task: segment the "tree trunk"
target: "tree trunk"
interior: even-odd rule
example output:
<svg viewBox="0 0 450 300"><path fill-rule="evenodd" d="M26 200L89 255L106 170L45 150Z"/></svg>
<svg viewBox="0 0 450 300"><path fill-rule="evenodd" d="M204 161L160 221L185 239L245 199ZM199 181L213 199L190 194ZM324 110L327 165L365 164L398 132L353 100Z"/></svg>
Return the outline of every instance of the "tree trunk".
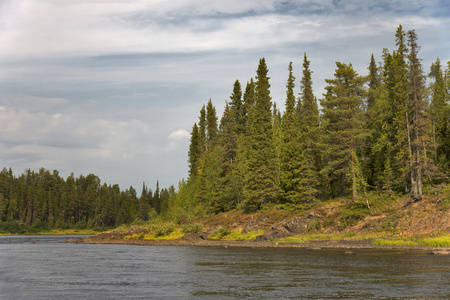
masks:
<svg viewBox="0 0 450 300"><path fill-rule="evenodd" d="M408 112L406 110L406 119L407 133L408 141L409 161L410 172L411 184L411 191L413 195L415 199L417 195L417 186L414 169L413 154L412 146L411 141L411 131L410 127L409 120Z"/></svg>

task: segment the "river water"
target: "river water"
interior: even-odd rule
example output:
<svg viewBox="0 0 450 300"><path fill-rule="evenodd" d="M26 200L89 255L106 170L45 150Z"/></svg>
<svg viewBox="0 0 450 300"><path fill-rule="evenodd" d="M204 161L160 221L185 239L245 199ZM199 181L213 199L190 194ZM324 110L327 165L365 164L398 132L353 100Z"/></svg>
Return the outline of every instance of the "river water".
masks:
<svg viewBox="0 0 450 300"><path fill-rule="evenodd" d="M260 298L275 299L281 298L326 299L450 299L450 256L428 255L423 251L356 250L357 255L346 255L344 250L265 249L207 247L190 247L68 244L59 242L71 236L0 236L0 299L124 299L217 298Z"/></svg>

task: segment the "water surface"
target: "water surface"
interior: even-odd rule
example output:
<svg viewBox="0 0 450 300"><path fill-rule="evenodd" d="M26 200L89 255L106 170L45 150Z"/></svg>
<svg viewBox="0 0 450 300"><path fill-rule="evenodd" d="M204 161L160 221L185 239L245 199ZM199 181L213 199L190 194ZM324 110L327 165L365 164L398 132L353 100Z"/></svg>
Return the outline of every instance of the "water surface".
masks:
<svg viewBox="0 0 450 300"><path fill-rule="evenodd" d="M345 250L265 249L202 247L68 244L57 242L71 238L67 236L0 236L0 299L96 299L193 298L271 298L344 299L450 299L450 256L428 256L425 251L356 250L357 255L344 255Z"/></svg>

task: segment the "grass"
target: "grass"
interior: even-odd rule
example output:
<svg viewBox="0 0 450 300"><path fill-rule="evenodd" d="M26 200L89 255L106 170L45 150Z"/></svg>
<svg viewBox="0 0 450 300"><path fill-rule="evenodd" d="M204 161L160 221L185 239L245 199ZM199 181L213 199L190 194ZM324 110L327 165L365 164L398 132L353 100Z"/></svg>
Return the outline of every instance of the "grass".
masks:
<svg viewBox="0 0 450 300"><path fill-rule="evenodd" d="M209 235L208 239L214 240L229 241L253 241L257 238L256 237L263 234L264 230L255 231L249 232L243 234L242 232L242 228L230 229L226 227L220 227L214 231Z"/></svg>
<svg viewBox="0 0 450 300"><path fill-rule="evenodd" d="M264 230L255 231L249 232L243 234L241 233L242 229L238 229L232 230L231 233L221 238L221 240L226 241L253 241L255 240L257 236L264 234Z"/></svg>
<svg viewBox="0 0 450 300"><path fill-rule="evenodd" d="M100 232L95 230L89 229L50 229L50 230L35 232L26 232L20 234L22 235L93 235L98 233ZM12 233L1 233L0 235L16 235L16 233L10 234Z"/></svg>
<svg viewBox="0 0 450 300"><path fill-rule="evenodd" d="M210 234L208 238L210 239L217 240L221 240L226 236L230 235L232 232L232 230L227 227L219 227L219 228L215 230Z"/></svg>
<svg viewBox="0 0 450 300"><path fill-rule="evenodd" d="M306 243L316 241L334 242L342 240L347 241L361 241L376 238L380 236L373 234L370 235L366 234L363 235L352 232L346 232L348 233L330 234L317 234L299 235L291 237L284 238L279 240L278 243L283 243L287 244L292 243L301 243L299 244Z"/></svg>
<svg viewBox="0 0 450 300"><path fill-rule="evenodd" d="M407 237L400 237L380 239L375 239L372 243L372 245L399 246L416 246L439 247L450 247L450 234L444 234L439 236L429 237L419 237L415 236Z"/></svg>
<svg viewBox="0 0 450 300"><path fill-rule="evenodd" d="M42 232L38 234L42 234L47 235L47 234L52 235L87 235L96 234L100 232L92 229L68 229L62 230L64 229L54 229L47 232Z"/></svg>

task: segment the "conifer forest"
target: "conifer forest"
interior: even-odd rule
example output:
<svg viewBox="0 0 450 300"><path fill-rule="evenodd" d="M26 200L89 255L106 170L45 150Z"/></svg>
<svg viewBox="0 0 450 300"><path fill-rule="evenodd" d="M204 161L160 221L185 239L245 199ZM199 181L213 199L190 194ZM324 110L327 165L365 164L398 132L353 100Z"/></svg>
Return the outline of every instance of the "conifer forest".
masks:
<svg viewBox="0 0 450 300"><path fill-rule="evenodd" d="M292 62L287 63L285 110L281 112L271 98L269 69L264 58L260 59L255 76L244 83L236 80L230 89L231 93L220 120L211 99L200 109L198 120L192 127L188 157L189 168L187 178L180 181L178 186L160 189L157 182L154 192L144 184L139 198L134 187L121 191L118 185L101 184L99 178L91 174L86 176L62 178L56 170L52 172L42 169L37 172L29 170L17 177L5 167L0 173L0 233L19 231L23 226L56 228L83 227L111 227L159 216L170 219L206 214L214 214L238 209L251 213L271 204L291 206L305 205L339 197L353 201L366 198L371 193L410 195L412 201L420 201L427 186L450 182L450 62L444 63L437 59L430 67L421 65L419 39L414 30L405 31L400 24L395 33L395 50L382 49L382 61L376 62L373 55L367 59L367 74L358 74L350 62L336 62L333 78L326 79L326 86L321 98L317 99L313 91L312 70L306 53L298 58L304 60L301 72L293 71Z"/></svg>

